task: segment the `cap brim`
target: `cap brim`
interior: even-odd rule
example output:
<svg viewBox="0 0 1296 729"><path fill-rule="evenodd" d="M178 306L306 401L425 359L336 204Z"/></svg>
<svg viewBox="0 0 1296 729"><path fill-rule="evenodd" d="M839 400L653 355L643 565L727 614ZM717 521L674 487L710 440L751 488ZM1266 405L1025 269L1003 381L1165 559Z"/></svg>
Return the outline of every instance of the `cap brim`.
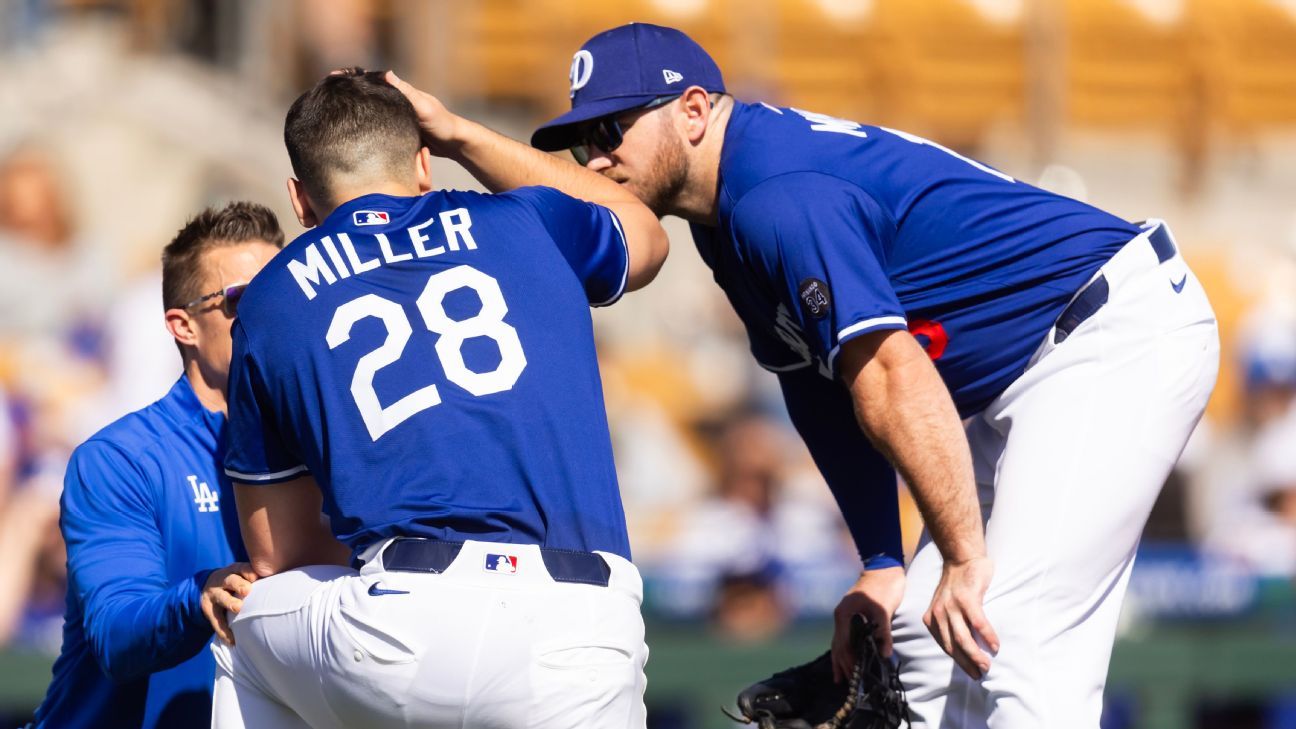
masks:
<svg viewBox="0 0 1296 729"><path fill-rule="evenodd" d="M533 134L531 140L532 146L543 151L551 152L563 150L573 147L579 142L578 126L584 122L636 108L658 98L657 94L639 95L610 98L585 103L542 125Z"/></svg>

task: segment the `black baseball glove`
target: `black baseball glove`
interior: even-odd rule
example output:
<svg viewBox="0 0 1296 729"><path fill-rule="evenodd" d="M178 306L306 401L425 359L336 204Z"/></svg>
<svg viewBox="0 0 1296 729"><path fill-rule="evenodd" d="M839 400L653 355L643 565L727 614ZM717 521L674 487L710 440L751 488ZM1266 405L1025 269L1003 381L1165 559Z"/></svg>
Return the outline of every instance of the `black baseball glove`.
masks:
<svg viewBox="0 0 1296 729"><path fill-rule="evenodd" d="M743 717L730 716L737 721L756 724L759 729L898 729L907 718L907 706L893 663L881 655L873 636L874 626L859 615L852 617L850 638L856 661L849 680L842 684L834 683L830 653L825 653L811 662L785 670L746 688L737 696L737 706Z"/></svg>

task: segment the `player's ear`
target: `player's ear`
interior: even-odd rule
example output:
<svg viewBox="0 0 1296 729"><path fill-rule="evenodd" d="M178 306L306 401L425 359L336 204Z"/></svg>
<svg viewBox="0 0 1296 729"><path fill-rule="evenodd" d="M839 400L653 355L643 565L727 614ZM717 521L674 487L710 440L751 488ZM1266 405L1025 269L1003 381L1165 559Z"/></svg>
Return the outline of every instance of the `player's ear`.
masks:
<svg viewBox="0 0 1296 729"><path fill-rule="evenodd" d="M418 186L420 193L425 193L432 190L431 159L430 150L426 147L421 147L417 155L416 168L416 173Z"/></svg>
<svg viewBox="0 0 1296 729"><path fill-rule="evenodd" d="M684 91L681 101L681 107L683 115L684 129L690 143L695 144L699 143L704 136L708 126L712 109L709 92L699 86L692 86Z"/></svg>
<svg viewBox="0 0 1296 729"><path fill-rule="evenodd" d="M193 318L187 310L178 307L165 310L164 314L166 327L168 331L178 343L193 347L197 347L197 336Z"/></svg>
<svg viewBox="0 0 1296 729"><path fill-rule="evenodd" d="M290 200L297 218L304 228L313 228L319 224L319 220L314 210L304 185L298 180L294 178L288 178L287 183Z"/></svg>

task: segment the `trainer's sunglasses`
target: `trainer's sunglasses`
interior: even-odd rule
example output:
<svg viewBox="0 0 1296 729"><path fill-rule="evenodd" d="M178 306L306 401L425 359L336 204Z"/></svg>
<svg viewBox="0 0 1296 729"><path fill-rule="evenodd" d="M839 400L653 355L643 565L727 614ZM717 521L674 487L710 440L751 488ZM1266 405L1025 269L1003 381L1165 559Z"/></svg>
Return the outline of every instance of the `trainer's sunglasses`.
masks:
<svg viewBox="0 0 1296 729"><path fill-rule="evenodd" d="M593 146L605 153L610 153L621 145L624 139L625 128L619 120L630 114L657 108L677 99L679 95L671 95L656 98L642 105L587 122L579 131L579 136L576 144L570 148L573 158L583 167L590 161L589 147Z"/></svg>
<svg viewBox="0 0 1296 729"><path fill-rule="evenodd" d="M227 317L232 318L236 317L238 304L248 285L246 282L240 282L226 287L218 291L203 295L185 304L181 308L188 309L192 308L217 297L223 297L220 303L221 310Z"/></svg>

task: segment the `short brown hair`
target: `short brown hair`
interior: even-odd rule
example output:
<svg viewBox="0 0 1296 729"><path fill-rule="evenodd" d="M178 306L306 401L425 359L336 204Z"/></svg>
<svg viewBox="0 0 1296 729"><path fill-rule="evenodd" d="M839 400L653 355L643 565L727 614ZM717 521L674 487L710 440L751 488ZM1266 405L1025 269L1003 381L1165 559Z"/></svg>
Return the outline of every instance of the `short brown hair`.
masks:
<svg viewBox="0 0 1296 729"><path fill-rule="evenodd" d="M187 222L162 252L162 281L164 309L179 308L208 292L200 291L204 275L203 256L207 251L218 247L262 240L280 249L284 244L284 234L274 213L263 205L236 200L219 209L209 207Z"/></svg>
<svg viewBox="0 0 1296 729"><path fill-rule="evenodd" d="M375 169L398 173L409 168L410 160L421 148L421 133L416 111L400 91L385 81L385 72L371 72L355 67L329 75L296 99L288 111L285 122L285 143L294 173L311 195L330 201L338 180L349 175L369 174Z"/></svg>

